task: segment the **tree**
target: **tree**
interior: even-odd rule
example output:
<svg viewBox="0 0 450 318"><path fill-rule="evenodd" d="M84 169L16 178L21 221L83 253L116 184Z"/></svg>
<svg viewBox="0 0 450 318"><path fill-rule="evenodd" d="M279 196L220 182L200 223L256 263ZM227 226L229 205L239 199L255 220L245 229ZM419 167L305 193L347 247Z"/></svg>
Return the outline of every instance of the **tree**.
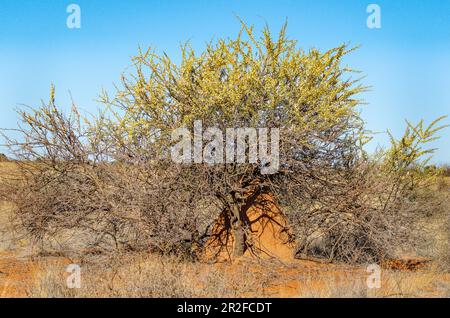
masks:
<svg viewBox="0 0 450 318"><path fill-rule="evenodd" d="M262 217L272 219L274 208L281 210L288 222L283 230L297 243L296 254L351 262L371 262L387 258L398 245L413 238L412 226L422 211L434 211L441 203L439 199L431 199L428 189L439 172L428 168L422 157L434 151L424 147L443 127L436 127L441 117L427 127L409 124L404 136L399 140L391 137L392 147L371 157L362 149L369 136L357 110L362 101L357 96L366 89L353 76L354 71L342 65L343 58L353 50L344 45L322 52L314 48L305 53L296 42L287 38L285 25L274 39L267 26L258 39L252 28L243 24L236 39L222 39L209 43L199 55L187 44L181 46L181 62L175 63L165 54L157 54L155 50L140 51L133 61L136 70L130 75L124 75L113 96L103 92L101 100L105 106L98 115L85 119L74 105L67 115L57 107L52 86L49 102L40 107L18 111L22 121L17 129L23 139L16 140L4 134L20 172L20 183L15 176L2 187L1 197L14 203L15 214L22 228L37 241L44 243L68 234L88 247L135 250L148 248L163 253L185 253L192 257L212 240L225 249L233 241L233 255L238 258L248 250L259 253L253 236L249 214L255 207L263 211Z"/></svg>
<svg viewBox="0 0 450 318"><path fill-rule="evenodd" d="M365 89L351 77L353 71L341 65L343 57L351 51L345 44L324 52L314 49L306 52L298 48L298 42L287 38L285 24L275 39L266 26L258 39L251 28L243 24L236 39L220 39L207 45L204 51L197 55L188 44L181 46L181 62L177 65L165 54L159 55L153 50L142 51L133 59L136 73L129 77L123 76L121 85L114 96L102 94L102 100L112 115L102 135L109 136L110 156L131 163L143 163L150 159L158 161L151 169L176 170L179 190L183 188L185 194L177 197L184 209L199 208L192 205L193 193L201 195L197 199L208 200L215 218L221 216L227 227L227 236L232 235L234 242L234 255L239 256L252 246L246 212L265 195L273 196L278 205L288 210L292 203L301 200L318 201L333 195L343 182L341 178L359 155L359 142L363 127L357 108L360 101L356 95ZM263 174L261 162L244 163L228 162L212 165L198 162L190 164L168 165L168 152L173 143L171 135L175 129L184 127L190 131L194 130L196 122L201 122L204 127L214 127L223 132L228 128L255 128L280 129L279 170L270 174ZM247 144L244 152L249 157L255 149Z"/></svg>

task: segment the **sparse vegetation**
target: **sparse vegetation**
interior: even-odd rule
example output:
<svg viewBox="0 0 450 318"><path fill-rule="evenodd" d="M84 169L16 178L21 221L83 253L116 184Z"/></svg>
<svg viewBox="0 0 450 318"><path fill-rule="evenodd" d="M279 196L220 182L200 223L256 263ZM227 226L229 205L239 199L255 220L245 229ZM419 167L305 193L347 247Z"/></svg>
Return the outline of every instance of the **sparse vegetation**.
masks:
<svg viewBox="0 0 450 318"><path fill-rule="evenodd" d="M446 177L450 177L450 165L448 164L444 164L446 165L442 165L441 170L443 171L443 175Z"/></svg>
<svg viewBox="0 0 450 318"><path fill-rule="evenodd" d="M67 289L65 283L65 275L60 266L47 267L45 271L36 279L36 283L30 286L28 292L31 297L163 297L191 298L196 297L243 297L251 295L257 297L267 297L274 293L269 290L279 274L271 266L264 269L254 262L243 262L239 266L221 265L212 266L187 262L177 257L171 256L145 255L121 255L108 260L87 265L83 275L84 279L81 289Z"/></svg>
<svg viewBox="0 0 450 318"><path fill-rule="evenodd" d="M447 212L447 213L444 220L443 229L443 238L442 243L439 249L439 253L437 258L438 258L440 270L447 272L449 272L450 270L450 212Z"/></svg>
<svg viewBox="0 0 450 318"><path fill-rule="evenodd" d="M341 65L344 56L353 51L344 45L322 52L315 49L305 52L286 36L286 27L274 38L267 27L258 39L251 28L243 24L237 39L216 40L198 55L187 45L183 46L181 63L175 65L167 55L158 55L152 50L142 51L133 59L135 73L124 77L113 97L103 93L101 99L105 107L95 116L83 116L74 104L68 113L57 106L53 85L49 102L38 107L18 111L21 122L16 130L21 136L18 140L3 132L16 168L2 178L1 199L12 203L14 231L26 237L42 250L87 262L86 285L78 291L64 289L61 271L49 268L28 292L30 296L82 297L91 296L173 297L270 296L276 286L276 271L256 272L245 261L228 275L225 267L205 265L203 257L208 243L219 242L217 255L233 244L231 259L238 260L244 255L262 256L248 214L251 209L263 210L263 217L270 219L270 210L276 207L287 221L282 230L287 235L284 243L295 245L292 257L344 263L351 265L372 263L395 258L406 252L414 252L431 230L423 224L437 215L448 215L447 187L443 175L449 170L429 166L429 160L434 151L427 146L445 126L440 124L446 117L440 117L426 126L422 120L416 125L409 123L403 136L398 139L391 135L391 146L374 154L365 153L364 146L370 137L359 114L359 94L365 90L358 80L351 79L354 72ZM174 129L182 127L193 129L195 120L201 120L204 125L217 128L262 127L280 129L280 170L273 174L261 173L261 163L175 164L167 157L173 143L170 137ZM344 296L371 297L359 282L328 284L327 296ZM449 228L440 261L444 267L449 265ZM411 292L398 285L398 290L374 296L408 296ZM86 259L107 255L110 261L102 265Z"/></svg>
<svg viewBox="0 0 450 318"><path fill-rule="evenodd" d="M151 255L123 255L109 261L93 264L86 264L83 268L83 281L80 289L68 289L65 284L66 278L64 267L54 265L46 266L27 290L28 297L200 297L286 297L341 298L356 297L360 298L373 297L394 298L417 297L448 297L450 290L450 281L442 279L439 274L429 271L407 272L384 270L380 289L368 289L366 283L367 276L362 268L343 269L324 266L317 268L309 268L303 264L294 265L286 267L274 262L257 262L247 259L236 264L230 263L210 265L186 262L175 257Z"/></svg>

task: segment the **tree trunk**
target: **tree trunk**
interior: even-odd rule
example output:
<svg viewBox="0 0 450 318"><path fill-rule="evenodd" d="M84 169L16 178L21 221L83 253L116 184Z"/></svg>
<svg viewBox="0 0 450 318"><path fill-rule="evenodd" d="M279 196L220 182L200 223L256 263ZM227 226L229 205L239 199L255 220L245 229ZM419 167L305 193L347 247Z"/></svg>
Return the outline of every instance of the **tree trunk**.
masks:
<svg viewBox="0 0 450 318"><path fill-rule="evenodd" d="M234 239L233 254L236 257L240 257L245 253L246 245L246 239L244 230L243 225L243 221L241 215L240 208L238 204L232 204L231 207L232 218L233 238Z"/></svg>
<svg viewBox="0 0 450 318"><path fill-rule="evenodd" d="M245 251L246 246L245 245L245 234L241 223L240 225L240 221L238 221L237 224L233 225L233 230L234 242L233 253L235 257L239 257L243 255Z"/></svg>

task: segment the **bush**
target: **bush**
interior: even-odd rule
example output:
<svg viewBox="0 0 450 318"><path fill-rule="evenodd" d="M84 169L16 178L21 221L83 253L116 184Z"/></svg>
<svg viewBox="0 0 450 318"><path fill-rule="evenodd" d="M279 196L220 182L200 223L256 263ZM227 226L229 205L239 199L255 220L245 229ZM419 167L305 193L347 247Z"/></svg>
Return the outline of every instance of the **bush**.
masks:
<svg viewBox="0 0 450 318"><path fill-rule="evenodd" d="M4 187L4 198L15 203L18 222L35 241L44 247L49 242L82 250L118 251L147 249L165 254L182 254L195 259L196 253L212 235L211 228L220 217L224 218L226 240L234 242L234 257L240 257L247 249L255 253L248 213L252 206L265 204L259 198L269 195L273 197L288 219L298 245L298 253L351 262L376 261L391 254L393 247L410 241L411 226L417 213L433 210L421 200L436 176L434 172L425 170L427 160L422 157L433 152L422 147L434 138L440 118L427 127L409 124L404 136L399 141L392 137L392 147L375 158L369 158L362 147L367 137L357 107L361 103L357 95L366 89L356 80L351 80L349 70L341 65L342 58L351 51L345 45L323 52L314 49L307 52L297 48L296 41L287 39L285 26L274 41L267 27L257 40L252 29L243 24L239 37L209 44L203 53L197 54L187 45L183 47L181 64L176 65L165 55L159 55L151 50L141 52L133 60L137 72L129 78L123 77L121 85L113 98L105 94L101 98L106 107L99 115L89 119L82 117L74 106L67 116L55 105L55 92L52 86L49 103L35 109L19 111L21 140L6 138L20 171L19 182L13 182ZM261 127L281 129L279 170L272 174L263 174L261 163L174 164L167 158L173 143L169 138L175 128L193 128L197 119L205 125L218 128Z"/></svg>
<svg viewBox="0 0 450 318"><path fill-rule="evenodd" d="M105 153L92 126L82 127L82 118L75 109L67 116L51 104L33 112L33 116L25 112L19 113L31 129L24 131L26 142L8 140L18 159L15 163L17 167L11 175L3 180L2 195L4 199L14 203L15 223L29 235L34 243L45 250L63 249L63 252L80 253L106 251L116 252L123 250L150 250L164 253L181 252L190 257L194 251L191 247L193 240L192 233L204 231L207 224L212 222L203 212L195 213L207 197L194 192L188 192L182 186L183 182L176 168L162 162L144 162L140 164L133 164L117 160L113 161L104 160ZM179 200L184 197L193 203L189 205L179 206Z"/></svg>
<svg viewBox="0 0 450 318"><path fill-rule="evenodd" d="M319 257L331 260L338 260L350 263L361 262L365 263L376 262L394 257L405 249L414 250L424 237L424 230L419 221L438 212L445 203L440 195L433 190L442 173L438 169L427 169L427 154L433 153L425 147L429 141L434 140L436 132L443 128L435 126L444 118L439 118L424 128L422 122L414 126L409 123L404 135L398 140L391 136L391 148L381 151L372 159L364 157L344 172L334 171L336 183L340 185L332 190L323 188L319 199L314 198L295 197L291 199L288 209L293 209L289 213L291 223L296 231L299 239L298 257Z"/></svg>
<svg viewBox="0 0 450 318"><path fill-rule="evenodd" d="M446 164L444 164L444 166L443 164L441 168L443 171L443 175L446 177L450 177L450 165Z"/></svg>

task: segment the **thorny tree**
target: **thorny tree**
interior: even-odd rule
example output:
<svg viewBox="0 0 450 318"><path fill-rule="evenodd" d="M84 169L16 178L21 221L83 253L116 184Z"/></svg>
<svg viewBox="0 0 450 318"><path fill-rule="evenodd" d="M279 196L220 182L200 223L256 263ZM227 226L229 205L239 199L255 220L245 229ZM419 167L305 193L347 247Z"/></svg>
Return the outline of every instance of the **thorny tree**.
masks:
<svg viewBox="0 0 450 318"><path fill-rule="evenodd" d="M362 124L356 109L359 101L355 96L364 89L356 81L351 79L349 70L341 65L341 60L349 51L344 45L322 53L315 49L305 52L297 48L297 42L286 37L286 25L274 40L266 26L260 38L256 38L251 28L244 25L236 39L227 39L208 44L204 51L197 55L189 45L183 45L181 62L175 65L166 54L160 55L151 50L140 53L134 60L137 72L130 78L123 78L122 85L114 97L103 96L103 102L117 111L115 120L108 125L113 145L120 148L114 150L114 155L121 154L127 161L138 162L157 157L166 157L172 131L177 128L185 127L193 132L195 120L200 120L204 127L217 127L223 132L228 128L278 128L280 132L280 168L275 174L262 174L261 163L238 164L231 162L219 165L193 164L179 166L179 177L189 182L183 184L187 193L199 193L215 207L215 218L220 214L234 240L234 256L240 256L252 245L247 216L247 210L256 204L265 205L257 200L264 194L273 195L279 205L288 205L292 198L317 197L339 186L341 176L356 159ZM258 150L247 147L247 155ZM185 197L187 206L192 199L190 195Z"/></svg>
<svg viewBox="0 0 450 318"><path fill-rule="evenodd" d="M296 41L287 38L285 25L275 39L265 27L260 38L255 35L252 28L243 24L236 39L222 39L209 43L199 55L187 44L181 47L181 62L175 63L165 54L158 54L153 50L142 51L132 60L136 70L132 75L124 76L114 95L102 94L101 99L105 107L100 114L89 121L82 119L74 107L67 117L55 105L53 89L50 103L36 110L19 112L26 126L17 129L26 137L20 141L7 138L10 147L20 161L25 181L8 188L14 190L7 198L17 203L17 214L29 232L41 240L46 235L55 235L61 229L77 229L92 234L92 244L98 245L109 237L116 247L139 248L143 243L164 252L185 241L201 247L216 234L210 230L221 219L226 239L234 238L234 256L243 255L248 248L255 253L247 212L254 205L267 208L266 198L272 198L289 220L299 253L314 253L317 248L312 244L319 238L326 240L317 254L333 259L338 258L348 261L359 261L379 257L390 241L398 239L393 233L397 225L395 210L401 208L402 185L422 153L411 145L396 144L398 149L381 155L382 164L369 160L361 148L367 136L358 109L360 102L358 95L365 89L352 75L356 73L343 65L342 58L352 50L343 45L324 52L314 49L307 52L299 49ZM264 162L246 163L229 162L211 165L205 163L175 164L169 154L174 142L171 137L174 130L184 127L193 132L195 121L201 121L203 128L214 127L223 132L230 128L279 128L279 169L270 175L261 172ZM409 150L404 167L394 167L395 157ZM419 139L418 146L437 131L430 128L429 135ZM417 142L418 134L412 134L407 142ZM255 149L247 145L245 152L249 157ZM392 185L392 193L386 194L387 185Z"/></svg>

